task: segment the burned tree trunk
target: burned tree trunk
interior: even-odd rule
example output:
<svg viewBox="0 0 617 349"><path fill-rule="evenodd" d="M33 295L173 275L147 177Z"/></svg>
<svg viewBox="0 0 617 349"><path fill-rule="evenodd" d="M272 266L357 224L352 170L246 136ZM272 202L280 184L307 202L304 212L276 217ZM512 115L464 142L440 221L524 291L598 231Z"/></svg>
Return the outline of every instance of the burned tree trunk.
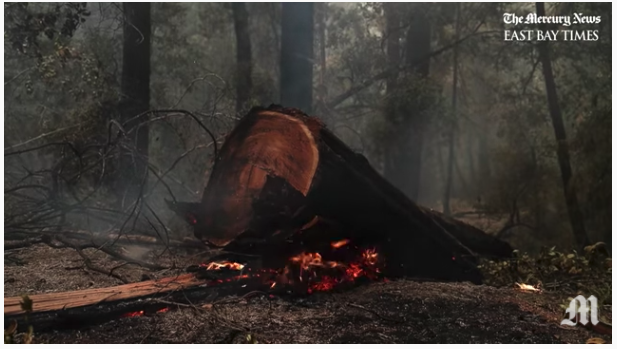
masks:
<svg viewBox="0 0 617 349"><path fill-rule="evenodd" d="M246 4L241 2L231 4L233 14L236 39L236 62L237 66L236 77L236 113L242 115L243 108L246 108L250 101L252 86L252 66L251 44L249 30L249 16L246 8Z"/></svg>
<svg viewBox="0 0 617 349"><path fill-rule="evenodd" d="M448 217L451 213L450 208L450 202L452 185L453 167L455 159L454 148L457 118L457 94L458 72L458 45L456 45L453 50L453 64L452 87L452 109L453 115L448 136L448 157L446 183L443 202L443 211ZM456 4L456 15L455 40L458 41L460 32L460 4Z"/></svg>
<svg viewBox="0 0 617 349"><path fill-rule="evenodd" d="M557 143L557 158L561 173L562 181L568 212L573 233L580 250L591 243L584 227L584 219L575 190L571 184L572 172L565 128L558 100L558 96L553 74L549 48L547 41L542 41L538 43L539 57L542 64L545 82L550 115ZM545 16L544 3L538 2L536 6L538 16ZM539 24L540 30L546 30L546 24Z"/></svg>
<svg viewBox="0 0 617 349"><path fill-rule="evenodd" d="M138 198L145 185L145 176L147 176L147 163L149 144L149 136L148 115L143 113L149 110L150 89L150 50L151 28L151 8L150 3L124 3L123 46L121 85L121 98L119 106L122 121L127 123L124 128L133 131L128 135L129 148L136 151L121 154L120 158L117 188L118 199L122 207L128 207Z"/></svg>
<svg viewBox="0 0 617 349"><path fill-rule="evenodd" d="M198 238L220 246L232 253L257 255L267 267L282 267L289 257L299 252L317 252L328 255L332 242L346 240L358 248L376 248L385 265L384 274L390 276L414 276L450 280L469 280L480 283L480 275L476 267L476 254L472 249L494 255L507 255L512 251L508 245L492 238L469 226L419 207L374 170L363 156L354 152L326 128L319 119L307 116L298 110L272 106L268 109L255 108L241 120L224 144L203 197L196 220L195 233Z"/></svg>
<svg viewBox="0 0 617 349"><path fill-rule="evenodd" d="M281 42L280 79L280 99L282 104L293 106L309 112L312 108L313 78L313 34L314 30L313 13L314 3L282 3Z"/></svg>
<svg viewBox="0 0 617 349"><path fill-rule="evenodd" d="M424 133L426 129L427 121L424 108L415 107L417 95L413 93L398 97L398 106L394 106L395 119L390 119L390 126L394 131L389 135L390 139L385 159L384 175L398 188L412 200L418 200L421 180L422 156L424 144ZM430 68L431 36L431 28L430 21L427 16L425 6L418 6L414 12L406 36L406 64L411 68L406 75L409 83L418 84L428 80Z"/></svg>

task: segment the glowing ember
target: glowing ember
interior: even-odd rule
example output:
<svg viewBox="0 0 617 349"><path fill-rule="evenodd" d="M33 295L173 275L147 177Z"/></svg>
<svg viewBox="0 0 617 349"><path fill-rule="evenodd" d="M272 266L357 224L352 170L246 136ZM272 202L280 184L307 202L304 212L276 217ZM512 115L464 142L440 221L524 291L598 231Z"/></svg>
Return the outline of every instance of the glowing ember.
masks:
<svg viewBox="0 0 617 349"><path fill-rule="evenodd" d="M523 284L516 283L516 284L521 290L528 291L536 292L540 292L542 291L538 288L531 285L529 285L522 283Z"/></svg>
<svg viewBox="0 0 617 349"><path fill-rule="evenodd" d="M312 266L324 266L321 255L318 253L303 253L291 258L291 261L300 264L302 269L307 270Z"/></svg>
<svg viewBox="0 0 617 349"><path fill-rule="evenodd" d="M360 279L365 280L377 280L382 278L378 267L380 264L379 255L375 248L358 250L356 257L346 262L331 260L325 260L319 252L303 252L289 258L289 264L281 269L255 269L247 268L242 264L231 262L214 262L200 265L208 270L218 270L222 269L239 270L246 272L239 275L208 281L207 285L214 285L238 281L242 279L260 279L264 285L268 285L271 290L293 285L305 288L307 293L329 291L342 284L351 284ZM349 244L349 239L331 243L332 248L336 249Z"/></svg>
<svg viewBox="0 0 617 349"><path fill-rule="evenodd" d="M219 270L225 268L233 270L242 270L244 267L244 265L239 263L233 262L224 262L220 263L214 262L212 262L208 264L203 264L199 266L204 267L208 270Z"/></svg>
<svg viewBox="0 0 617 349"><path fill-rule="evenodd" d="M352 282L361 277L365 277L371 279L377 279L380 272L376 266L378 262L378 254L374 248L362 251L358 260L349 264L333 261L324 261L322 257L319 253L302 253L291 258L290 261L300 267L300 273L297 277L300 282L308 282L308 293L312 293L316 291L326 291L331 290L339 284ZM288 268L283 272L287 276L291 276ZM320 268L325 271L318 273L316 267ZM288 284L290 280L286 278ZM293 282L293 276L290 281Z"/></svg>
<svg viewBox="0 0 617 349"><path fill-rule="evenodd" d="M346 245L351 241L347 239L345 239L343 240L331 243L332 248L337 249Z"/></svg>
<svg viewBox="0 0 617 349"><path fill-rule="evenodd" d="M138 317L145 315L145 311L141 310L142 311L129 312L122 315L121 314L121 318L125 318ZM166 307L156 311L156 313L161 313L166 312L170 310L168 307Z"/></svg>
<svg viewBox="0 0 617 349"><path fill-rule="evenodd" d="M123 314L121 317L124 318L136 317L144 315L144 311L143 310L141 311L131 312Z"/></svg>
<svg viewBox="0 0 617 349"><path fill-rule="evenodd" d="M359 277L363 274L364 271L360 265L356 264L351 264L345 271L347 276L352 279L355 279Z"/></svg>
<svg viewBox="0 0 617 349"><path fill-rule="evenodd" d="M378 253L374 250L376 249L368 249L370 250L365 250L362 255L364 262L370 265L374 265L377 263Z"/></svg>
<svg viewBox="0 0 617 349"><path fill-rule="evenodd" d="M192 225L196 225L197 224L197 220L193 214L189 213L187 213L186 216L187 221Z"/></svg>
<svg viewBox="0 0 617 349"><path fill-rule="evenodd" d="M309 287L308 292L308 293L312 293L315 291L328 291L333 289L336 285L340 283L339 280L336 279L330 276L325 275L319 282L314 284Z"/></svg>

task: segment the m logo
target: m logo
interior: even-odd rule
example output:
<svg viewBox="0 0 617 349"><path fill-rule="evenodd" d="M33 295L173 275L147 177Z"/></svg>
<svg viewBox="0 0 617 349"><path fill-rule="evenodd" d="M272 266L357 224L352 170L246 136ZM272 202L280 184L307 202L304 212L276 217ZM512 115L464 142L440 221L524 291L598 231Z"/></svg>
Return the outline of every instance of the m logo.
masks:
<svg viewBox="0 0 617 349"><path fill-rule="evenodd" d="M586 299L582 295L578 295L578 296L571 300L569 307L565 310L569 318L562 320L561 325L575 326L577 322L584 326L589 322L588 317L590 313L590 320L593 325L597 325L599 322L598 317L597 302L597 298L593 295ZM588 308L588 302L590 306Z"/></svg>

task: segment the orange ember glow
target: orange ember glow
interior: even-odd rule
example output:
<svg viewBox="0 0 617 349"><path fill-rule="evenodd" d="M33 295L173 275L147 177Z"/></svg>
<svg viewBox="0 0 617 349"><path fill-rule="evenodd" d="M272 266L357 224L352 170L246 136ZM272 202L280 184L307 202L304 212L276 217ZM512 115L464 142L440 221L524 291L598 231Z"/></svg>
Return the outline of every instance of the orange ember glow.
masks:
<svg viewBox="0 0 617 349"><path fill-rule="evenodd" d="M329 291L342 284L351 284L359 280L381 280L382 276L379 267L381 263L378 252L373 248L360 250L353 246L349 251L354 251L356 257L353 257L346 262L331 260L324 260L322 254L315 252L302 252L290 258L286 267L277 270L271 269L255 269L247 268L242 264L228 261L224 262L215 262L199 265L208 270L214 270L227 269L244 271L241 275L233 276L209 281L209 285L221 284L250 278L252 279L259 278L264 285L268 285L271 290L292 285L300 286L302 288L306 287L307 293ZM333 250L347 245L351 242L347 239L330 243Z"/></svg>
<svg viewBox="0 0 617 349"><path fill-rule="evenodd" d="M344 240L333 242L331 244L332 248L337 249L346 245L351 241L347 239L344 239Z"/></svg>
<svg viewBox="0 0 617 349"><path fill-rule="evenodd" d="M371 265L375 265L377 263L378 259L378 253L374 250L376 249L367 249L369 250L365 250L362 254L362 257L364 262Z"/></svg>
<svg viewBox="0 0 617 349"><path fill-rule="evenodd" d="M125 318L136 317L144 315L144 311L142 310L143 311L130 312L122 315L121 317Z"/></svg>
<svg viewBox="0 0 617 349"><path fill-rule="evenodd" d="M212 262L208 264L203 264L200 266L207 268L207 270L217 270L225 268L233 270L242 270L244 267L244 265L239 263L233 262L224 262L220 263L214 262Z"/></svg>
<svg viewBox="0 0 617 349"><path fill-rule="evenodd" d="M121 314L121 318L126 318L139 317L145 315L145 311L141 310L142 311L129 312L122 315ZM170 310L168 307L166 307L156 311L156 313L161 313L166 312Z"/></svg>
<svg viewBox="0 0 617 349"><path fill-rule="evenodd" d="M308 270L312 267L321 267L325 266L322 260L322 256L318 253L303 253L291 258L291 261L300 265L303 270Z"/></svg>
<svg viewBox="0 0 617 349"><path fill-rule="evenodd" d="M522 283L523 284L516 283L516 284L519 288L520 289L525 291L540 292L542 291L538 288L531 285L529 285Z"/></svg>
<svg viewBox="0 0 617 349"><path fill-rule="evenodd" d="M378 262L378 254L373 248L362 251L359 260L347 264L334 261L324 261L319 253L301 253L289 260L300 267L301 273L298 277L299 281L303 282L308 279L308 293L312 293L318 291L329 291L339 284L352 282L361 277L366 277L370 279L374 279L378 278L379 270L376 266ZM318 275L316 268L329 269L333 271L332 275L328 274L322 275ZM287 268L284 274L290 274Z"/></svg>

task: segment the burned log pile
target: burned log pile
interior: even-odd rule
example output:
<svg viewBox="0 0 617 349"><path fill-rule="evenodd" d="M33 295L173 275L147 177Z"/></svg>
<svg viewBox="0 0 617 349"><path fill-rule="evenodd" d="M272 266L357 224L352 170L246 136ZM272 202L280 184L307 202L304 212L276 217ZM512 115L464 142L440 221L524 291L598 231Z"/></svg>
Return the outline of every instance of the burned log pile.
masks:
<svg viewBox="0 0 617 349"><path fill-rule="evenodd" d="M300 274L311 266L340 267L347 276L352 265L363 265L362 274L393 278L407 276L449 281L469 281L481 284L481 275L477 268L478 256L509 257L512 251L509 245L469 225L417 205L381 176L362 155L354 152L324 126L318 118L308 116L298 110L273 105L267 108L254 108L242 119L228 136L216 160L210 179L200 203L172 203L171 208L191 219L197 237L209 244L223 249L226 262L252 263L268 270L287 270L283 274L289 275L290 261L296 261Z"/></svg>

